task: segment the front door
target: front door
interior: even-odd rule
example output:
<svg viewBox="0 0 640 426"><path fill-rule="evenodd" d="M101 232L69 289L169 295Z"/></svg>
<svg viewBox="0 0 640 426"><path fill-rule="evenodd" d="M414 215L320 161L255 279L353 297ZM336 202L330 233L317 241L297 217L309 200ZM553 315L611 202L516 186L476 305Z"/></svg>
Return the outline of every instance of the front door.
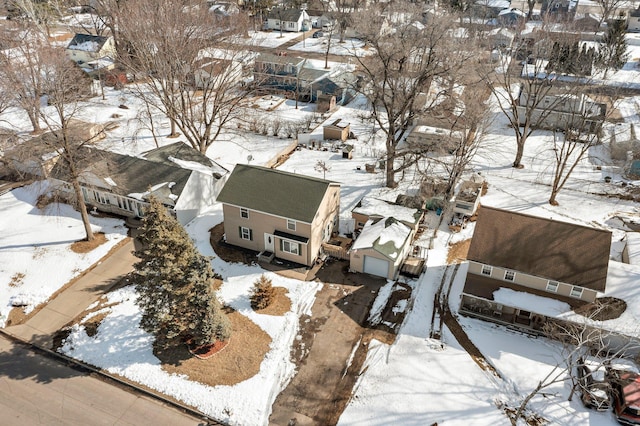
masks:
<svg viewBox="0 0 640 426"><path fill-rule="evenodd" d="M274 252L274 235L266 233L264 235L264 249L265 251Z"/></svg>

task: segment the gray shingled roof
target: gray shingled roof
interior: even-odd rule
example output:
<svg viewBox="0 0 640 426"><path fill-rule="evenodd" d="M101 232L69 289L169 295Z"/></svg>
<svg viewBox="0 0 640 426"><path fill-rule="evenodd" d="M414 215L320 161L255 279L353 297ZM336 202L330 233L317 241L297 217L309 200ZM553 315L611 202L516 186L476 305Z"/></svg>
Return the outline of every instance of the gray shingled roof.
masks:
<svg viewBox="0 0 640 426"><path fill-rule="evenodd" d="M549 279L576 285L599 291L605 291L612 233L604 230L483 206L480 210L467 258L484 264L501 267Z"/></svg>
<svg viewBox="0 0 640 426"><path fill-rule="evenodd" d="M115 182L116 186L111 188L111 192L121 195L126 195L132 193L144 193L151 187L166 182L175 182L170 191L175 195L180 195L192 172L182 168L161 163L156 163L143 159L101 150L85 148L91 153L83 156L85 160L81 161L80 169L88 172L92 172L102 178L109 178ZM51 177L64 181L68 181L68 173L63 161L58 161L51 171Z"/></svg>
<svg viewBox="0 0 640 426"><path fill-rule="evenodd" d="M169 159L174 158L185 161L194 162L205 166L211 168L215 178L219 179L228 173L228 170L223 167L208 157L184 142L179 141L174 143L156 148L145 152L141 155L147 160L172 166L177 164Z"/></svg>
<svg viewBox="0 0 640 426"><path fill-rule="evenodd" d="M84 34L76 33L73 38L68 44L67 49L74 50L80 46L84 48L81 50L86 50L84 44L94 42L96 48L95 50L91 49L91 51L99 52L104 44L108 39L107 37L88 34Z"/></svg>
<svg viewBox="0 0 640 426"><path fill-rule="evenodd" d="M268 15L268 19L277 19L282 21L291 22L297 22L303 12L299 9L289 9L275 8L270 11Z"/></svg>
<svg viewBox="0 0 640 426"><path fill-rule="evenodd" d="M311 223L331 182L326 180L286 172L263 167L237 164L217 198L220 202L271 214L304 222Z"/></svg>

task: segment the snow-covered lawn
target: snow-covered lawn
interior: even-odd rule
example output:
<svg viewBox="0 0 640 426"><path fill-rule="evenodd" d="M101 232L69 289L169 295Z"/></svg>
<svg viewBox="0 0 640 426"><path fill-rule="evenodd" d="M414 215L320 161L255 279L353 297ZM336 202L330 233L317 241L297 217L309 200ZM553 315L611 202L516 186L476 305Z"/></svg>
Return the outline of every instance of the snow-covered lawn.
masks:
<svg viewBox="0 0 640 426"><path fill-rule="evenodd" d="M329 34L325 32L323 37L314 38L310 35L306 36L305 40L299 42L288 49L293 50L326 54L327 48L329 48L329 53L333 55L354 56L362 57L373 54L373 49L367 49L364 42L358 39L353 38L349 38L340 43L339 35L333 35L331 38L331 45L329 46Z"/></svg>
<svg viewBox="0 0 640 426"><path fill-rule="evenodd" d="M104 310L109 314L102 322L95 336L89 337L82 326L76 324L61 351L66 354L149 387L197 408L207 415L234 425L256 425L267 424L272 404L278 394L286 385L294 373L294 366L289 356L291 346L297 334L299 315L309 314L317 291L322 285L318 283L298 281L267 272L256 266L229 264L215 257L212 261L214 269L224 277L223 285L217 294L223 302L250 319L267 333L272 339L269 350L261 364L259 373L249 379L232 386L209 386L194 382L183 376L165 372L152 350L153 337L137 327L142 313L135 304L136 293L131 286L109 294L109 303L116 304ZM287 288L292 310L282 316L258 314L250 307L249 292L255 281L263 273L271 279L274 286ZM208 230L222 220L221 209L217 208L189 223L188 231L201 252L208 256L214 256L208 237Z"/></svg>
<svg viewBox="0 0 640 426"><path fill-rule="evenodd" d="M70 205L54 203L41 210L35 206L38 196L45 190L41 184L36 183L29 186L17 189L0 197L0 210L2 217L0 224L0 327L4 327L12 302L25 305L24 310L28 313L39 304L45 301L62 286L103 257L113 246L126 237L127 231L122 220L91 217L93 232L104 232L108 241L97 248L86 254L75 253L69 248L74 242L85 238L84 227L79 214Z"/></svg>

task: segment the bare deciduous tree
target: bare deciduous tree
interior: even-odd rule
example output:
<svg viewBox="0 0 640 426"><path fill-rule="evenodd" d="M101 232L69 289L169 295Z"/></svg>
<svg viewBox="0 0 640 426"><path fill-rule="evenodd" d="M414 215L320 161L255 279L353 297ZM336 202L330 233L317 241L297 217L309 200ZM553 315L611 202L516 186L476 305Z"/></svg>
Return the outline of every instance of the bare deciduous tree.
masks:
<svg viewBox="0 0 640 426"><path fill-rule="evenodd" d="M555 55L554 42L558 37L562 38L562 34L553 35L544 28L530 36L518 33L515 36L515 42L510 52L498 55L497 60L483 67L478 67L481 71L481 78L485 80L497 100L497 104L509 121L516 138L516 153L512 166L516 168L523 168L522 160L526 143L529 136L542 125L564 99L564 97L553 95L554 89L558 84L558 77L561 72L556 72L550 59ZM564 96L576 93L575 89L565 88Z"/></svg>
<svg viewBox="0 0 640 426"><path fill-rule="evenodd" d="M385 134L386 187L396 186L395 174L412 165L414 161L400 161L396 164L398 143L404 139L417 116L431 110L447 93L432 85L434 79L450 75L474 56L469 48L471 40L454 36L451 17L437 16L427 25L422 24L422 9L408 3L394 3L369 9L354 16L354 27L372 47L374 53L369 56L353 55L364 77L362 84L356 86L356 90L366 97L370 105L371 119ZM390 31L388 22L392 22L394 31Z"/></svg>
<svg viewBox="0 0 640 426"><path fill-rule="evenodd" d="M199 1L174 2L170 1L141 0L136 2L128 2L122 6L120 17L120 32L122 40L131 50L131 54L121 59L125 67L141 79L141 84L132 85L133 94L164 113L171 123L171 135L176 136L180 131L192 147L204 153L220 134L223 129L234 119L239 105L246 95L241 82L242 75L241 58L242 52L223 48L223 44L239 32L243 32L244 22L228 22L208 12Z"/></svg>
<svg viewBox="0 0 640 426"><path fill-rule="evenodd" d="M576 99L576 110L570 115L563 129L553 129L553 151L554 155L553 172L549 202L552 205L558 205L557 196L567 183L572 173L592 148L600 143L600 137L602 130L602 124L612 113L616 101L615 96L607 96L609 102L600 104L592 101L588 97L581 95Z"/></svg>
<svg viewBox="0 0 640 426"><path fill-rule="evenodd" d="M46 82L45 77L46 73L43 66L42 53L47 47L46 36L30 26L30 22L26 22L12 30L6 28L0 35L2 43L12 48L0 51L0 83L4 88L9 97L11 104L21 109L27 114L34 133L38 133L42 130L40 122L41 96L45 93L44 86Z"/></svg>
<svg viewBox="0 0 640 426"><path fill-rule="evenodd" d="M41 49L40 60L41 68L44 74L43 89L47 95L49 107L40 110L40 117L51 137L41 137L42 142L59 156L58 162L63 162L70 183L73 188L76 203L81 215L85 230L87 240L92 241L94 237L81 188L80 183L86 163L95 154L95 150L91 150L86 147L94 142L94 138L84 132L78 132L74 127L73 122L80 109L80 102L90 96L88 77L74 63L67 58L63 49L50 47Z"/></svg>
<svg viewBox="0 0 640 426"><path fill-rule="evenodd" d="M580 389L580 384L576 376L580 358L589 355L595 355L600 360L602 368L619 358L631 356L637 353L640 347L638 342L632 339L628 339L623 342L617 334L603 329L588 325L586 320L582 323L558 321L553 321L546 324L543 329L546 336L561 343L556 363L529 393L525 395L517 409L508 413L512 425L516 426L519 420L525 416L527 408L532 399L542 394L544 390L558 383L571 382L571 391L569 395L570 401L576 389ZM590 315L591 318L595 317L600 308ZM612 341L617 343L612 345Z"/></svg>

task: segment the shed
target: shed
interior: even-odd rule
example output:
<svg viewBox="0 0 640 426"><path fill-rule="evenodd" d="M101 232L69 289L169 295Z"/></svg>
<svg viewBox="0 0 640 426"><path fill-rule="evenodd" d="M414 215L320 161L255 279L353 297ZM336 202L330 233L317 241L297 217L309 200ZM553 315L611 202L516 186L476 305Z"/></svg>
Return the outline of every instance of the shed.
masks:
<svg viewBox="0 0 640 426"><path fill-rule="evenodd" d="M345 144L342 148L342 158L347 159L352 159L353 157L353 152L354 146L349 144Z"/></svg>
<svg viewBox="0 0 640 426"><path fill-rule="evenodd" d="M323 126L323 135L324 139L329 139L345 141L347 140L350 130L350 123L347 122L341 119L337 119L331 123Z"/></svg>
<svg viewBox="0 0 640 426"><path fill-rule="evenodd" d="M336 98L334 95L319 93L318 92L317 99L316 111L322 113L335 109L336 105Z"/></svg>
<svg viewBox="0 0 640 426"><path fill-rule="evenodd" d="M352 246L350 254L350 269L355 272L367 273L373 275L393 279L397 278L402 264L410 251L411 245L412 229L392 217L387 217L376 222L369 220Z"/></svg>

